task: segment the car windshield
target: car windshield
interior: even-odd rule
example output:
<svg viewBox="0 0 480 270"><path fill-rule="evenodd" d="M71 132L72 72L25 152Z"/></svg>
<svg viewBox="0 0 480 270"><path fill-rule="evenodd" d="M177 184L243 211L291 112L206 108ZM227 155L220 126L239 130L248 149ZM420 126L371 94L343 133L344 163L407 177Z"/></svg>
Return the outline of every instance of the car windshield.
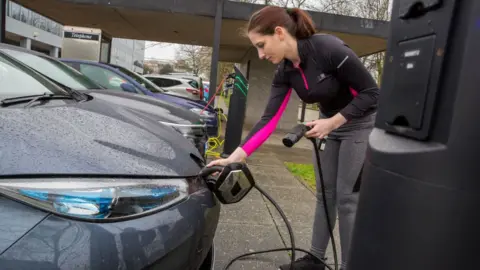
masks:
<svg viewBox="0 0 480 270"><path fill-rule="evenodd" d="M11 57L19 61L58 83L59 83L72 89L79 90L98 89L103 88L86 77L86 76L70 67L67 65L55 60L49 58L11 49L1 48L0 50Z"/></svg>
<svg viewBox="0 0 480 270"><path fill-rule="evenodd" d="M153 83L147 79L129 70L122 67L117 66L113 66L111 67L115 68L121 72L124 73L130 77L135 80L140 84L146 88L150 91L154 93L164 93L165 91L157 86Z"/></svg>
<svg viewBox="0 0 480 270"><path fill-rule="evenodd" d="M0 53L0 99L19 97L24 96L48 94L57 94L68 95L68 93L63 91L59 88L33 72L27 68L8 60Z"/></svg>

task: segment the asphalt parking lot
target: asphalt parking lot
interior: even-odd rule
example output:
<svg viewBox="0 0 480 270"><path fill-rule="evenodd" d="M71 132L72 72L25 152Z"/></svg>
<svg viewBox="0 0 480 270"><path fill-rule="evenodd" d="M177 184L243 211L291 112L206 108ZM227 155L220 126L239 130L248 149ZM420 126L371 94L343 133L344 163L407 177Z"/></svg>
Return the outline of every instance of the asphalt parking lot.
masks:
<svg viewBox="0 0 480 270"><path fill-rule="evenodd" d="M310 246L314 211L315 207L315 197L313 192L305 186L285 168L283 162L288 161L303 163L311 162L310 158L311 152L309 142L305 140L301 141L293 149L287 149L281 145L281 134L274 134L256 153L251 156L247 162L256 182L260 185L275 199L291 222L297 246L308 250ZM238 255L249 252L275 248L286 247L290 245L288 233L285 224L273 206L258 191L253 190L245 199L237 204L222 206L221 218L215 239L216 251L216 261L215 269L223 269L228 261ZM287 252L278 252L250 257L255 260L243 260L235 262L229 269L276 269L277 265L290 261ZM333 263L333 254L330 246L327 255L329 263ZM339 246L338 231L335 227L335 234L337 246ZM302 252L298 252L297 257L303 256ZM340 259L340 251L339 247L337 253Z"/></svg>

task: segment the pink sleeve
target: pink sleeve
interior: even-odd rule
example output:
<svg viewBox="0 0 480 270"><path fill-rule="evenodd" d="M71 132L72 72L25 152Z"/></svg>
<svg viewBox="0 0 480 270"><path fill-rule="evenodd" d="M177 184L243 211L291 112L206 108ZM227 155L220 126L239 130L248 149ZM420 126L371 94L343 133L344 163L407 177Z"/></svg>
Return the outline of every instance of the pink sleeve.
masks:
<svg viewBox="0 0 480 270"><path fill-rule="evenodd" d="M241 147L247 154L249 156L264 143L275 130L282 115L286 108L291 95L292 90L291 88L284 92L279 89L273 89L279 91L276 93L272 93L264 115L261 120L257 123L244 142Z"/></svg>

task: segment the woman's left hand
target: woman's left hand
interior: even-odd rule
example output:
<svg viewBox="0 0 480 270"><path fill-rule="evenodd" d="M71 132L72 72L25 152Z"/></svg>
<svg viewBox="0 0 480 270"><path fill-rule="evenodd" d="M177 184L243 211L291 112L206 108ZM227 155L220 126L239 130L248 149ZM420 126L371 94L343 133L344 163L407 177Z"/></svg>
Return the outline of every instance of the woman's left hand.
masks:
<svg viewBox="0 0 480 270"><path fill-rule="evenodd" d="M306 137L323 138L328 135L331 131L335 129L335 125L334 121L331 120L333 119L320 119L310 122L306 123L305 125L311 127L311 129L307 132L305 134Z"/></svg>

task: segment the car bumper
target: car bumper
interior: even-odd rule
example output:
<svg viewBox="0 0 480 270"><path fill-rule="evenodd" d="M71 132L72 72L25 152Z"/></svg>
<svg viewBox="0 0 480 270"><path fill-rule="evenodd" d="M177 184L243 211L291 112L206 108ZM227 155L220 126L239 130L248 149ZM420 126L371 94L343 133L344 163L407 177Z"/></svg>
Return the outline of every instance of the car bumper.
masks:
<svg viewBox="0 0 480 270"><path fill-rule="evenodd" d="M167 269L171 270L196 269L201 265L211 248L219 219L220 205L212 193L205 189L191 195L188 199L166 210L137 219L111 223L90 223L71 220L53 215L49 215L40 222L6 250L0 257L1 269L12 269L21 270L40 269L44 270L57 269L130 269Z"/></svg>

